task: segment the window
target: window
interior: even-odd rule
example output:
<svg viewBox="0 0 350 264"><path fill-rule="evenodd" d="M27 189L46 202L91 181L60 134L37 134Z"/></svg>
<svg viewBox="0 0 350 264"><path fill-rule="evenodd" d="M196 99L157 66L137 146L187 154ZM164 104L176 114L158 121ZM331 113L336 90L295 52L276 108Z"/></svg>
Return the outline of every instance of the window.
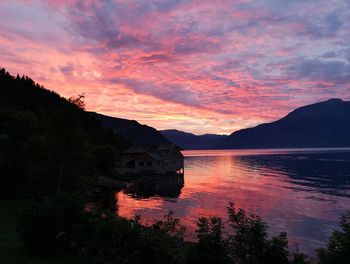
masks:
<svg viewBox="0 0 350 264"><path fill-rule="evenodd" d="M139 164L139 166L143 167L144 165L144 161L140 161Z"/></svg>
<svg viewBox="0 0 350 264"><path fill-rule="evenodd" d="M148 167L152 166L152 162L150 161L148 161L147 164L147 166L150 166Z"/></svg>
<svg viewBox="0 0 350 264"><path fill-rule="evenodd" d="M132 161L128 161L126 164L126 167L131 169L135 168L135 160L130 160Z"/></svg>

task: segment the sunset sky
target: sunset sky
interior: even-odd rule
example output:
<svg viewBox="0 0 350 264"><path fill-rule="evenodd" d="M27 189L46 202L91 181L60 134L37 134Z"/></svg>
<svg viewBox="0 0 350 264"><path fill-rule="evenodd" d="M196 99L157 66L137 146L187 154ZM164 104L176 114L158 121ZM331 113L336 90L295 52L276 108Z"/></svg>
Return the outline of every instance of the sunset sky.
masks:
<svg viewBox="0 0 350 264"><path fill-rule="evenodd" d="M66 97L85 93L87 110L95 111L117 117L134 119L159 129L177 129L197 134L210 133L229 134L238 129L277 119L297 107L335 97L350 101L350 0L247 0L227 1L201 0L197 1L177 0L136 1L132 0L66 0L0 0L0 67L4 67L12 74L28 75L48 89L54 90Z"/></svg>

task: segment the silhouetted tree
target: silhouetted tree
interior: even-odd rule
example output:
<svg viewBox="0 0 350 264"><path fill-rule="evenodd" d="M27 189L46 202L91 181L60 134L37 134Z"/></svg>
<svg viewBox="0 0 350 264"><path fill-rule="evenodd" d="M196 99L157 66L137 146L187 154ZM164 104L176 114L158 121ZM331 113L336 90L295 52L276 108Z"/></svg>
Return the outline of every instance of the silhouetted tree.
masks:
<svg viewBox="0 0 350 264"><path fill-rule="evenodd" d="M336 264L340 263L345 264L350 264L350 212L349 212L340 218L340 229L333 232L327 245L325 249L318 249L319 263L322 264Z"/></svg>
<svg viewBox="0 0 350 264"><path fill-rule="evenodd" d="M85 104L84 100L85 96L84 94L80 94L77 96L73 96L68 99L68 103L69 102L75 105L79 108L83 110L85 110Z"/></svg>
<svg viewBox="0 0 350 264"><path fill-rule="evenodd" d="M224 240L222 236L224 226L223 226L221 218L215 217L205 218L207 217L202 217L198 219L196 232L198 239L198 243L195 243L190 247L187 258L187 263L191 264L200 263L206 264L215 263L221 264L226 263L230 263L228 255L227 241Z"/></svg>

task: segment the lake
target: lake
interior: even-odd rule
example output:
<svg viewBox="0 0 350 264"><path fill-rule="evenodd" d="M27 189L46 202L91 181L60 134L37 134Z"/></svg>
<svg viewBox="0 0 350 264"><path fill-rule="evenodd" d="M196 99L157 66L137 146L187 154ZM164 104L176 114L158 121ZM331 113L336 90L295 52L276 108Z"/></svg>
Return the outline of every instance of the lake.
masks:
<svg viewBox="0 0 350 264"><path fill-rule="evenodd" d="M195 238L196 219L200 216L217 216L226 217L226 207L229 201L234 202L236 206L257 214L270 226L269 234L274 235L283 230L288 233L290 250L294 250L297 243L300 250L312 256L314 250L324 245L333 229L338 227L338 221L340 216L350 209L350 148L338 148L336 149L284 149L262 150L217 150L183 151L185 158L185 170L184 177L170 177L166 179L139 184L115 194L117 202L119 215L131 217L136 214L141 215L143 220L147 223L160 219L171 209L186 227L186 234L189 239Z"/></svg>

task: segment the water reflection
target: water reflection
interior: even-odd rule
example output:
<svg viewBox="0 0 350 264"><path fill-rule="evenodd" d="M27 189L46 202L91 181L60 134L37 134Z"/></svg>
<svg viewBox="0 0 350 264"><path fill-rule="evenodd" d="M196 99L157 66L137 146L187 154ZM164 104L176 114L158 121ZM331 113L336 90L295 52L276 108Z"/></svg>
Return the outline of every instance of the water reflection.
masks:
<svg viewBox="0 0 350 264"><path fill-rule="evenodd" d="M140 214L146 222L160 219L171 208L187 227L187 234L189 238L194 237L194 228L197 217L202 216L215 215L225 217L227 202L232 201L239 207L258 214L269 224L271 234L287 230L292 247L297 242L302 250L311 254L313 249L323 245L331 231L337 226L339 216L350 208L350 152L343 150L335 153L316 152L314 151L263 153L228 151L218 152L198 151L184 154L189 155L185 159L185 184L174 184L171 180L160 183L150 182L116 194L119 206L119 214L129 216Z"/></svg>
<svg viewBox="0 0 350 264"><path fill-rule="evenodd" d="M238 157L244 165L249 168L258 168L259 171L272 171L276 174L281 175L285 175L289 177L289 182L292 183L295 190L311 190L317 192L338 196L342 196L350 198L350 194L348 191L350 187L350 158L350 153L334 153L330 154L322 153L315 153L313 154L308 154L272 155L268 155L246 156Z"/></svg>
<svg viewBox="0 0 350 264"><path fill-rule="evenodd" d="M144 199L152 197L161 197L165 199L178 198L184 185L184 174L170 174L164 176L154 177L147 180L143 180L138 182L133 183L127 187L124 191L124 193L129 195L135 199Z"/></svg>

